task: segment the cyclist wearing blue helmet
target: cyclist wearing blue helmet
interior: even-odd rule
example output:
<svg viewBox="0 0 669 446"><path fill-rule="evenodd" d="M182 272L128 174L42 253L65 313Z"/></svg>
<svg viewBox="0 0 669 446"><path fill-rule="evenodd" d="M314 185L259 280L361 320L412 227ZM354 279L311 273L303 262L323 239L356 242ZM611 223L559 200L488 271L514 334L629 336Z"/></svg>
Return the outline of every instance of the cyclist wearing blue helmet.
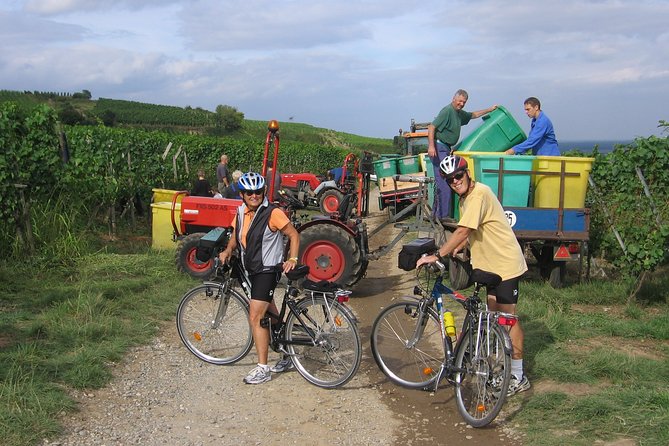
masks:
<svg viewBox="0 0 669 446"><path fill-rule="evenodd" d="M439 172L444 181L460 198L459 208L461 216L457 228L435 255L425 256L418 260L417 266L438 261L440 256L455 255L469 243L472 267L501 276L502 282L495 287L487 286L488 306L491 311L499 311L515 314L519 293L519 279L527 269L524 255L499 201L488 185L473 181L469 175L467 161L459 156L448 155L439 164ZM512 376L508 392L508 396L530 388L530 382L523 372L523 352L524 334L519 320L510 330L513 349L512 362Z"/></svg>
<svg viewBox="0 0 669 446"><path fill-rule="evenodd" d="M230 257L235 249L239 248L241 262L251 282L251 297L249 318L259 363L243 380L248 384L260 384L271 380L271 371L280 372L292 368L292 362L289 357L283 357L272 369L267 365L270 338L268 328L263 328L260 323L269 309L277 315L278 311L273 300L274 291L282 272L287 272L295 268L298 260L299 236L297 231L283 211L269 202L265 195L266 183L263 176L254 172L247 172L240 177L238 183L243 202L238 208L236 218L232 221L233 234L226 248L218 257L225 263ZM284 261L284 236L288 238L290 249L289 258Z"/></svg>

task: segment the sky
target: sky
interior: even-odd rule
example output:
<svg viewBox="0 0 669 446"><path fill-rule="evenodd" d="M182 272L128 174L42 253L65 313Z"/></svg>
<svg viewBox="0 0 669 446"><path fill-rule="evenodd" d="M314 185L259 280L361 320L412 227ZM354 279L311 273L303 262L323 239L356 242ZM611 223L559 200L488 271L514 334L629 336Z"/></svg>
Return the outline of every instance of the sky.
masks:
<svg viewBox="0 0 669 446"><path fill-rule="evenodd" d="M504 106L527 133L530 123L522 108L525 97L539 97L544 112L552 120L558 140L627 140L664 134L657 121L669 119L669 0L461 0L272 0L0 0L0 89L75 93L88 89L96 100L101 97L211 110L222 104L236 107L247 119L291 121L367 136L390 138L401 128L407 129L412 118L419 122L431 121L461 87L469 92L468 111L482 110L496 104ZM463 128L463 137L482 123L478 120Z"/></svg>

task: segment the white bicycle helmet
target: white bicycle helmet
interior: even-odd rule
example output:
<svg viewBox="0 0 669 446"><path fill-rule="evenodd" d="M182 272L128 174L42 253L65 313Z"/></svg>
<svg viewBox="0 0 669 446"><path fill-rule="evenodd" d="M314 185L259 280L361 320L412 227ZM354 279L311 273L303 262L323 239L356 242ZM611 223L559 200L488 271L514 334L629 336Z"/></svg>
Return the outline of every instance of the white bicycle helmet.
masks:
<svg viewBox="0 0 669 446"><path fill-rule="evenodd" d="M449 155L443 159L440 163L440 170L443 176L447 178L451 177L458 173L458 172L466 170L468 166L466 159L456 155Z"/></svg>
<svg viewBox="0 0 669 446"><path fill-rule="evenodd" d="M240 191L257 191L265 188L265 180L263 176L255 172L247 172L242 175L239 179L238 184Z"/></svg>

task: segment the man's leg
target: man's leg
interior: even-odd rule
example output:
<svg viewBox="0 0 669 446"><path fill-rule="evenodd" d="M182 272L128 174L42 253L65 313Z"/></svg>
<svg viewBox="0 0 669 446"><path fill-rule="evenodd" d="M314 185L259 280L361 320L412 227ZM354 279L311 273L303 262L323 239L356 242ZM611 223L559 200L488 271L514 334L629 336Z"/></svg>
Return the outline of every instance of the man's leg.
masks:
<svg viewBox="0 0 669 446"><path fill-rule="evenodd" d="M451 201L452 191L450 187L440 174L439 164L446 156L450 155L451 151L449 147L438 141L436 142L437 158L431 159L433 165L435 182L436 186L434 207L433 212L436 218L441 219L448 217L450 217L451 207Z"/></svg>

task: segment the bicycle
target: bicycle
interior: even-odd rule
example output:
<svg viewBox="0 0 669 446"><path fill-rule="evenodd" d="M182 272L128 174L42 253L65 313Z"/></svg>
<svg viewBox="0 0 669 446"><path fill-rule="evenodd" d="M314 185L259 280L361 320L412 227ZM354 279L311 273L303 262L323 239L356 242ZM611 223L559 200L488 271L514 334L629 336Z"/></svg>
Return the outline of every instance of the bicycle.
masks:
<svg viewBox="0 0 669 446"><path fill-rule="evenodd" d="M291 357L297 371L309 382L322 388L335 388L348 382L358 370L362 356L361 342L355 316L345 304L349 299L350 291L340 289L333 283L316 283L304 278L309 272L308 266L302 265L286 274L288 281L278 315L269 311L261 323L270 330L270 347L276 352L281 352ZM246 356L254 345L249 320L250 284L238 256L233 256L227 264L220 264L216 255L214 272L212 279L188 291L183 297L177 310L176 320L178 333L186 348L198 358L211 364L222 365L233 364ZM303 279L301 292L293 283ZM241 287L241 293L233 287L236 281Z"/></svg>
<svg viewBox="0 0 669 446"><path fill-rule="evenodd" d="M492 422L499 413L505 401L510 380L512 347L510 337L505 327L512 327L517 321L516 315L487 311L487 303L478 298L481 286L498 284L502 279L497 275L478 270L472 271L472 281L476 283L473 294L467 298L443 284L443 278L446 268L440 261L417 270L418 281L424 273L426 284L419 283L414 289L414 296L405 296L409 299L394 303L382 310L373 323L371 337L371 344L373 356L381 371L393 382L404 387L436 391L441 380L445 379L454 386L457 408L464 420L473 427L483 427ZM447 335L444 319L443 295L447 295L460 304L466 312L457 342ZM435 284L430 288L429 284L433 279Z"/></svg>

